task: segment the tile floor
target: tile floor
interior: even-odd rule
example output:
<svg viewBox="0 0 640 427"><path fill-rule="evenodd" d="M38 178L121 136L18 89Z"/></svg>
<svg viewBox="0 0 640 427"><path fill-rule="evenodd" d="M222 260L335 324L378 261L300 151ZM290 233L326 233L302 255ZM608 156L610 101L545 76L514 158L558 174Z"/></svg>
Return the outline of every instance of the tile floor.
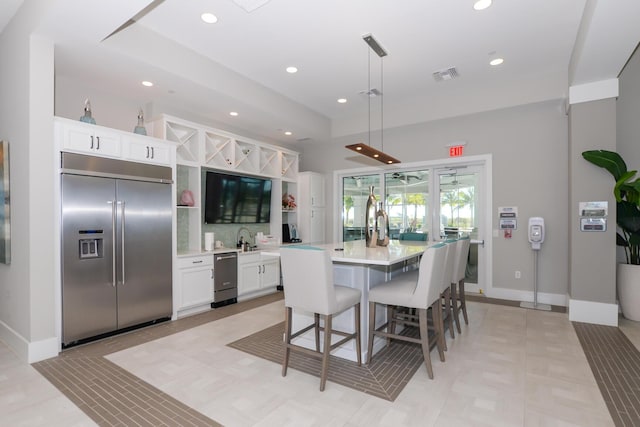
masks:
<svg viewBox="0 0 640 427"><path fill-rule="evenodd" d="M396 400L390 402L329 382L324 393L318 392L318 378L290 369L286 378L281 377L280 366L228 347L228 343L282 321L284 303L280 300L229 315L212 322L191 321L193 326L164 337L140 339L140 345L120 349L117 345L102 348L106 360L202 415L226 426L528 426L610 426L614 424L574 329L566 314L535 311L499 305L469 302L470 323L455 340L448 339L449 350L445 364L433 357L435 380L429 380L424 369L419 369ZM0 342L0 425L84 426L97 424L31 366L22 363ZM637 346L640 341L640 327L632 322L621 321L621 329ZM185 425L179 418L163 421L167 425ZM87 347L78 354L90 352Z"/></svg>

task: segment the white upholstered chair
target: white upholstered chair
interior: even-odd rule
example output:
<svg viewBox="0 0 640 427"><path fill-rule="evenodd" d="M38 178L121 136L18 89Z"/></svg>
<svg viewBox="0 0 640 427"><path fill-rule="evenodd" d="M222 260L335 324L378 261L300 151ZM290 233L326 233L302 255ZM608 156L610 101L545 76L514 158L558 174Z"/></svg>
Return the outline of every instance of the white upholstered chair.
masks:
<svg viewBox="0 0 640 427"><path fill-rule="evenodd" d="M433 372L430 355L431 345L436 345L438 349L440 360L444 362L444 336L442 320L442 306L441 302L442 282L444 277L447 246L440 243L426 249L422 256L417 276L411 273L403 274L392 280L373 287L369 292L369 334L367 363L371 362L374 336L378 336L388 339L397 339L421 344L426 367L429 377L433 379ZM416 309L418 313L419 338L413 338L395 333L395 323L411 325L415 323L402 318L396 319L391 318L391 310L387 309L388 315L387 322L376 329L375 324L375 318L376 304L381 304L390 307L404 307ZM434 334L430 339L427 311L432 308L432 318Z"/></svg>
<svg viewBox="0 0 640 427"><path fill-rule="evenodd" d="M458 239L456 247L456 252L454 264L453 273L451 280L451 300L453 311L453 315L458 332L461 333L459 314L460 310L462 310L465 322L465 324L468 324L468 316L466 308L466 301L464 288L467 259L469 254L470 242L469 235Z"/></svg>
<svg viewBox="0 0 640 427"><path fill-rule="evenodd" d="M294 246L281 249L280 253L285 302L285 351L281 375L286 376L291 350L323 359L322 360L320 391L324 390L328 372L330 351L352 339L356 340L357 363L361 365L360 314L361 290L335 285L333 279L333 266L329 253L319 248L304 246ZM354 332L347 332L332 330L332 317L352 307L355 311L355 319ZM292 333L292 309L299 309L314 314L314 323ZM292 339L306 332L315 328L316 351L292 343ZM331 345L331 339L334 334L345 337ZM323 345L320 349L320 330L324 333ZM324 321L324 326L320 327L320 316Z"/></svg>

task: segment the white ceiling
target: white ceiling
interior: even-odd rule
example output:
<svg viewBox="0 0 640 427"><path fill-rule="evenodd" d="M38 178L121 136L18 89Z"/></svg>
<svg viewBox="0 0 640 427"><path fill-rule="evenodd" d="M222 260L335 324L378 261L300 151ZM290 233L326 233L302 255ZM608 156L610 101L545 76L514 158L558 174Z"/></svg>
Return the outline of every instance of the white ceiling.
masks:
<svg viewBox="0 0 640 427"><path fill-rule="evenodd" d="M370 99L358 93L368 88L367 78L371 74L371 86L384 91L384 128L535 102L566 97L569 85L616 77L640 39L640 26L632 20L640 14L640 3L636 0L539 0L494 0L492 8L482 11L472 10L473 0L271 0L249 13L230 0L109 0L53 0L55 5L47 12L46 31L56 42L56 75L84 85L93 85L140 104L178 105L181 110L197 112L200 116L279 141L309 138L314 141L356 133L381 126L380 98L371 99L371 125L368 121ZM370 32L388 52L381 79L380 59L373 53L368 67L369 49L361 37ZM431 77L434 71L456 66L460 78L438 83ZM0 30L4 18L22 2L18 0L4 0L0 8ZM144 8L153 9L118 33L101 41ZM209 25L199 20L202 12L212 12L218 16L218 23ZM506 60L500 68L487 65L494 52ZM149 90L138 83L145 78L156 84ZM292 75L284 71L291 64L300 70ZM340 96L349 99L345 105L335 102ZM283 135L282 130L293 130L291 138ZM233 110L240 112L238 117L227 116Z"/></svg>

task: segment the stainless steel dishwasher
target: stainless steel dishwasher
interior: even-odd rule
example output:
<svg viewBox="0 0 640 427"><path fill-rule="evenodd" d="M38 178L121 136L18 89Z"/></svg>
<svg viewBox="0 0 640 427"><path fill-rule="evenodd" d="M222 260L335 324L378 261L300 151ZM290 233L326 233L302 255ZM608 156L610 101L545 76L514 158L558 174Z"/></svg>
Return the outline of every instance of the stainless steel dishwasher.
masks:
<svg viewBox="0 0 640 427"><path fill-rule="evenodd" d="M237 252L230 252L228 253L214 254L214 290L213 301L210 307L215 308L230 304L237 303Z"/></svg>

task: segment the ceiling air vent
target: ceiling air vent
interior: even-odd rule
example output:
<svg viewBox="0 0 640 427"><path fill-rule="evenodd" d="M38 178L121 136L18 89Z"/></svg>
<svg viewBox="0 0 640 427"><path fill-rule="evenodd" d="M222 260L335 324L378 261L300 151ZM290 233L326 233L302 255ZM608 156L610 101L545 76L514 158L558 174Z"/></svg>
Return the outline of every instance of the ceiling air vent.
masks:
<svg viewBox="0 0 640 427"><path fill-rule="evenodd" d="M451 80L458 77L459 75L457 69L454 67L450 67L450 68L438 71L437 71L432 74L435 81L438 82L449 80Z"/></svg>

